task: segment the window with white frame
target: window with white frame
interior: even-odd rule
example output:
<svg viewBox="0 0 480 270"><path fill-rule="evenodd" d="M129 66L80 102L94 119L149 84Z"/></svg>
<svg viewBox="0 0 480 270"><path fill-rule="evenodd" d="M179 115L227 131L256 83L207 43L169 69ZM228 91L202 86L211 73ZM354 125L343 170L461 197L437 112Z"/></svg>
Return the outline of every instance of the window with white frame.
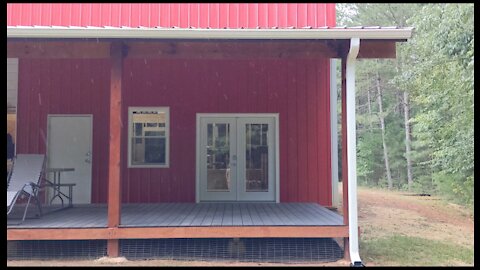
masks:
<svg viewBox="0 0 480 270"><path fill-rule="evenodd" d="M169 167L169 107L129 107L128 115L129 123L129 167Z"/></svg>

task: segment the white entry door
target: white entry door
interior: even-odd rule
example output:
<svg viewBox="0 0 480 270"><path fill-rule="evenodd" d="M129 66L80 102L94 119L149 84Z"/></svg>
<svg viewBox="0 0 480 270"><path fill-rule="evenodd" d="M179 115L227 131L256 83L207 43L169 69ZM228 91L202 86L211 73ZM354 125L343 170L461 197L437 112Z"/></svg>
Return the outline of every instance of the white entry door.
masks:
<svg viewBox="0 0 480 270"><path fill-rule="evenodd" d="M199 201L275 201L276 189L276 154L276 130L274 117L250 116L202 116L199 119L198 135L199 139L198 157Z"/></svg>
<svg viewBox="0 0 480 270"><path fill-rule="evenodd" d="M73 190L73 204L87 204L91 203L92 166L92 115L48 115L48 168L73 168L73 171L60 172L60 180L62 184L67 183L75 183ZM51 202L54 204L60 203L60 200L55 199ZM48 177L52 182L53 176L51 172Z"/></svg>

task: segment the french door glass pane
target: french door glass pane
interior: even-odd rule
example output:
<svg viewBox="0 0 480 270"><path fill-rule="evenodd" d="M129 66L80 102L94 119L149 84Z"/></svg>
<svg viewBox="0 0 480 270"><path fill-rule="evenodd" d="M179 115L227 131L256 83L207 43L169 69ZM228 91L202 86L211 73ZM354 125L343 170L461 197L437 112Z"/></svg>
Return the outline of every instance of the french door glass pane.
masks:
<svg viewBox="0 0 480 270"><path fill-rule="evenodd" d="M246 154L246 163L245 186L246 184L245 190L248 192L268 192L268 145L267 141L268 135L268 124L246 124Z"/></svg>
<svg viewBox="0 0 480 270"><path fill-rule="evenodd" d="M207 128L207 191L220 191L224 192L230 190L230 124L208 123Z"/></svg>

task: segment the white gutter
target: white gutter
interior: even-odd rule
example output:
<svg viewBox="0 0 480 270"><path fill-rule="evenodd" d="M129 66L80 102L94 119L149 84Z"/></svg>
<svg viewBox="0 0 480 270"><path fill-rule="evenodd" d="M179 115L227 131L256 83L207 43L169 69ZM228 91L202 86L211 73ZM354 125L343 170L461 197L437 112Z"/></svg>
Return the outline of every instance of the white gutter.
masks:
<svg viewBox="0 0 480 270"><path fill-rule="evenodd" d="M288 40L297 39L349 39L353 37L357 37L363 39L385 39L404 40L411 37L412 28L336 28L314 29L208 29L162 28L95 27L27 26L7 26L7 38L121 38L164 39L255 39L284 39Z"/></svg>
<svg viewBox="0 0 480 270"><path fill-rule="evenodd" d="M357 187L356 164L356 131L355 98L355 63L359 50L360 42L360 38L351 38L350 48L346 62L346 86L347 128L347 140L348 188L349 241L349 247L351 263L352 266L361 266L363 265L359 255L358 222L357 203Z"/></svg>

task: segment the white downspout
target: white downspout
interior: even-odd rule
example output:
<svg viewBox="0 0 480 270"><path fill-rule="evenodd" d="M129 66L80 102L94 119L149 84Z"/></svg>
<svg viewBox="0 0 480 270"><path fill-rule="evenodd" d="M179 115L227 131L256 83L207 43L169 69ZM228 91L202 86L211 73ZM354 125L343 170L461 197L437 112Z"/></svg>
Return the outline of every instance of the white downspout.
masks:
<svg viewBox="0 0 480 270"><path fill-rule="evenodd" d="M347 118L347 146L348 182L348 208L349 218L349 247L351 263L352 266L364 266L359 255L358 223L357 202L357 188L356 165L356 138L355 89L355 63L359 51L360 39L358 38L351 38L350 48L346 62L346 96Z"/></svg>

